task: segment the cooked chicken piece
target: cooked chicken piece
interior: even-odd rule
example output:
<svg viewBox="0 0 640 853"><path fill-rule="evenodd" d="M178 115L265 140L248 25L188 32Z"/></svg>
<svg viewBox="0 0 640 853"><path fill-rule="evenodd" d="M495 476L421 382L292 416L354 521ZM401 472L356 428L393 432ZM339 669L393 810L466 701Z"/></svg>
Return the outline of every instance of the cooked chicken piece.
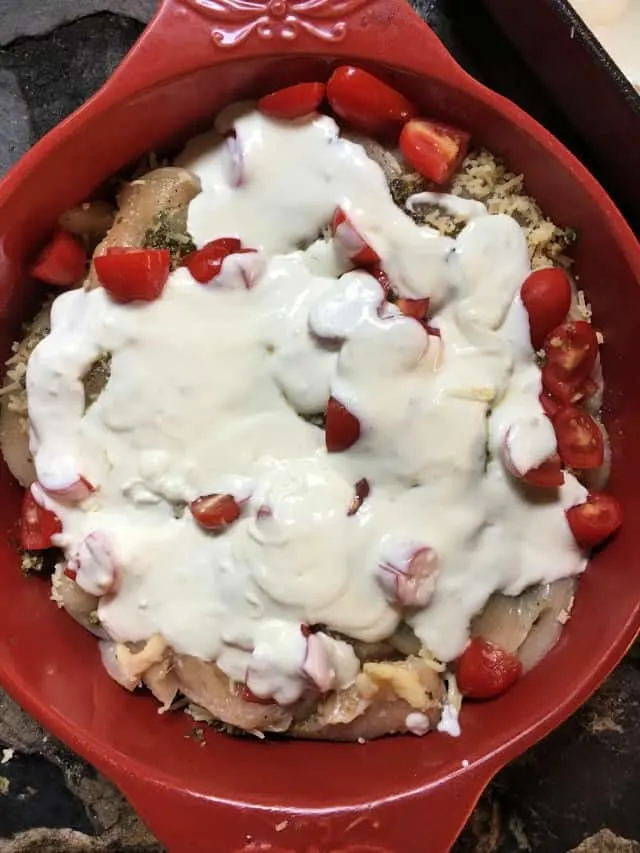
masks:
<svg viewBox="0 0 640 853"><path fill-rule="evenodd" d="M167 656L167 644L160 634L155 634L143 644L138 644L130 649L125 643L117 643L115 652L118 663L127 676L140 680L145 672L152 666L161 663Z"/></svg>
<svg viewBox="0 0 640 853"><path fill-rule="evenodd" d="M52 578L52 590L51 597L59 606L64 608L70 616L82 626L100 639L104 639L106 635L97 619L96 614L98 603L98 598L84 591L72 580L63 573L63 566L59 565L56 569Z"/></svg>
<svg viewBox="0 0 640 853"><path fill-rule="evenodd" d="M35 347L50 330L50 304L46 304L36 316L8 364L8 370L0 403L0 448L10 471L22 486L30 485L35 479L35 471L28 444L28 420L25 389L26 369L28 358Z"/></svg>
<svg viewBox="0 0 640 853"><path fill-rule="evenodd" d="M143 245L145 236L158 220L159 211L164 217L164 226L173 234L186 235L186 223L188 204L199 193L201 188L199 179L186 169L175 167L164 167L152 171L141 177L127 184L118 196L118 212L113 225L105 237L96 248L94 257L105 254L110 246L136 247ZM84 286L90 290L99 285L93 265Z"/></svg>
<svg viewBox="0 0 640 853"><path fill-rule="evenodd" d="M95 200L78 205L63 212L58 219L59 224L65 231L92 241L98 241L105 237L108 231L112 227L115 215L115 211L112 205L105 201Z"/></svg>
<svg viewBox="0 0 640 853"><path fill-rule="evenodd" d="M292 719L292 712L277 705L245 701L239 694L231 681L214 663L206 662L190 656L176 655L174 661L174 670L179 686L179 690L194 703L207 709L217 719L229 725L248 731L280 732L288 729Z"/></svg>
<svg viewBox="0 0 640 853"><path fill-rule="evenodd" d="M179 684L178 679L173 669L173 661L171 655L165 657L162 661L152 664L146 671L143 676L143 683L151 692L161 705L160 713L167 711L173 703L179 691Z"/></svg>
<svg viewBox="0 0 640 853"><path fill-rule="evenodd" d="M553 583L538 585L529 589L519 596L508 596L497 593L491 596L484 609L472 622L472 634L500 646L511 654L516 654L521 659L525 672L538 662L555 644L559 638L563 623L569 618L575 587L575 579L563 579Z"/></svg>
<svg viewBox="0 0 640 853"><path fill-rule="evenodd" d="M321 703L314 715L293 725L289 732L294 737L346 741L363 739L369 740L393 733L406 732L412 730L406 719L413 713L424 715L433 729L440 718L444 690L442 682L433 668L420 658L411 657L405 661L389 663L369 663L364 665L363 672L351 687L330 696Z"/></svg>
<svg viewBox="0 0 640 853"><path fill-rule="evenodd" d="M12 382L11 377L5 383L5 391L0 400L0 449L11 472L21 485L25 487L36 481L36 474L29 448L28 415L25 382L28 357L36 346L50 330L50 307L48 303L38 314L11 360L9 372L18 371L19 377ZM110 356L106 354L93 364L83 379L87 403L87 407L96 400L109 379L110 367Z"/></svg>

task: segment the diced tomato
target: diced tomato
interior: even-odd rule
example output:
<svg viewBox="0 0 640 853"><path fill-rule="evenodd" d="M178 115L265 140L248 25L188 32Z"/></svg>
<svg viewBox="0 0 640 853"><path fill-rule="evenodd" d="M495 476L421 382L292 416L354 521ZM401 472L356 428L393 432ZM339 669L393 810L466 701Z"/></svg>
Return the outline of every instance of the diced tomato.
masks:
<svg viewBox="0 0 640 853"><path fill-rule="evenodd" d="M89 482L84 476L80 475L76 480L64 488L56 489L46 488L40 483L41 488L57 500L66 504L75 504L83 501L96 490L94 485Z"/></svg>
<svg viewBox="0 0 640 853"><path fill-rule="evenodd" d="M22 549L35 551L44 550L52 547L52 537L56 534L61 532L62 528L60 520L54 513L38 504L33 496L30 487L24 492L20 522L20 542Z"/></svg>
<svg viewBox="0 0 640 853"><path fill-rule="evenodd" d="M415 119L404 124L399 141L401 152L409 163L426 179L442 185L448 183L466 155L470 141L470 134L453 126L423 119Z"/></svg>
<svg viewBox="0 0 640 853"><path fill-rule="evenodd" d="M576 541L581 547L590 548L598 546L619 529L622 523L623 518L621 505L614 497L604 493L592 492L587 497L585 502L575 506L566 511L567 520Z"/></svg>
<svg viewBox="0 0 640 853"><path fill-rule="evenodd" d="M529 485L546 488L554 488L563 485L564 481L564 474L561 467L561 460L559 454L555 454L539 466L526 472L522 477L523 481Z"/></svg>
<svg viewBox="0 0 640 853"><path fill-rule="evenodd" d="M599 391L599 386L589 375L585 380L581 376L573 377L566 377L561 368L554 364L547 363L543 365L541 372L541 378L543 386L548 395L554 398L556 405L573 405L587 401Z"/></svg>
<svg viewBox="0 0 640 853"><path fill-rule="evenodd" d="M204 529L212 531L221 531L240 517L241 508L233 496L229 494L212 494L196 498L190 505L191 512L196 520Z"/></svg>
<svg viewBox="0 0 640 853"><path fill-rule="evenodd" d="M584 381L580 376L574 378L565 376L563 371L555 364L546 362L542 367L541 372L541 379L543 387L548 394L556 400L559 404L567 405L579 402L582 397L581 389Z"/></svg>
<svg viewBox="0 0 640 853"><path fill-rule="evenodd" d="M584 381L593 369L598 354L598 344L596 334L592 326L584 321L576 321L563 324L557 327L549 333L545 341L544 348L548 364L553 365L559 376L563 377L568 380L575 380Z"/></svg>
<svg viewBox="0 0 640 853"><path fill-rule="evenodd" d="M115 301L123 303L134 301L153 301L161 295L170 272L170 252L164 249L143 249L124 247L110 247L105 254L94 258L94 267L100 283Z"/></svg>
<svg viewBox="0 0 640 853"><path fill-rule="evenodd" d="M79 282L85 275L87 260L87 256L84 248L75 237L63 230L58 229L48 244L40 252L31 266L29 272L31 276L49 284L60 286L71 286Z"/></svg>
<svg viewBox="0 0 640 853"><path fill-rule="evenodd" d="M372 276L378 281L382 288L385 298L388 296L390 289L390 281L387 275L380 265L381 264L374 264L369 271Z"/></svg>
<svg viewBox="0 0 640 853"><path fill-rule="evenodd" d="M249 687L245 685L242 689L241 693L241 697L244 701L256 704L266 705L270 705L274 704L274 700L272 698L264 697L260 697L253 693Z"/></svg>
<svg viewBox="0 0 640 853"><path fill-rule="evenodd" d="M564 474L562 470L560 456L556 453L536 468L532 468L524 472L518 469L513 461L510 448L513 428L509 428L503 441L502 452L504 464L511 474L529 485L544 488L556 488L564 484Z"/></svg>
<svg viewBox="0 0 640 853"><path fill-rule="evenodd" d="M349 448L359 440L361 430L360 422L347 408L334 398L330 397L326 414L325 433L326 448L328 452L341 452Z"/></svg>
<svg viewBox="0 0 640 853"><path fill-rule="evenodd" d="M571 285L567 275L561 268L544 268L533 271L525 281L521 289L521 299L527 311L529 320L531 342L534 349L538 350L542 347L548 334L565 320L571 304Z"/></svg>
<svg viewBox="0 0 640 853"><path fill-rule="evenodd" d="M544 392L540 394L539 399L543 409L548 418L552 421L556 414L562 408L562 404L553 398L550 394Z"/></svg>
<svg viewBox="0 0 640 853"><path fill-rule="evenodd" d="M473 699L486 699L494 697L504 692L516 682L522 673L522 666L518 658L504 650L500 646L476 637L471 639L456 665L456 679L459 690L465 697Z"/></svg>
<svg viewBox="0 0 640 853"><path fill-rule="evenodd" d="M240 239L233 237L221 237L207 243L200 251L202 251L209 247L213 249L222 249L228 254L236 253L242 250L242 247ZM257 251L254 249L246 249L243 251Z"/></svg>
<svg viewBox="0 0 640 853"><path fill-rule="evenodd" d="M364 239L345 212L341 207L337 207L334 213L332 221L332 232L336 240L342 247L346 255L354 264L367 267L379 264L380 259L376 252Z"/></svg>
<svg viewBox="0 0 640 853"><path fill-rule="evenodd" d="M327 96L329 103L336 114L353 126L373 135L384 135L398 131L405 122L416 116L417 112L413 104L405 97L374 76L359 68L351 66L340 66L332 74L327 84Z"/></svg>
<svg viewBox="0 0 640 853"><path fill-rule="evenodd" d="M277 91L258 100L257 107L261 113L272 118L284 120L291 120L303 117L317 110L324 98L326 88L324 83L314 82L310 83L300 83Z"/></svg>
<svg viewBox="0 0 640 853"><path fill-rule="evenodd" d="M430 300L429 298L419 299L398 298L396 302L397 309L404 315L419 320L424 319L428 313Z"/></svg>
<svg viewBox="0 0 640 853"><path fill-rule="evenodd" d="M360 479L355 486L355 494L351 504L347 513L348 516L353 516L358 512L364 501L368 496L370 492L370 485L366 479Z"/></svg>
<svg viewBox="0 0 640 853"><path fill-rule="evenodd" d="M63 571L63 573L66 577L75 582L77 578L77 570L68 566L66 566Z"/></svg>
<svg viewBox="0 0 640 853"><path fill-rule="evenodd" d="M565 407L556 413L553 423L556 433L559 454L562 460L567 467L585 470L596 469L602 465L604 460L604 439L601 431L595 420L587 413L573 407Z"/></svg>
<svg viewBox="0 0 640 853"><path fill-rule="evenodd" d="M181 265L187 267L196 281L206 284L219 274L223 261L228 255L241 250L241 241L236 238L227 237L215 239L206 244L200 249L191 253L184 258Z"/></svg>

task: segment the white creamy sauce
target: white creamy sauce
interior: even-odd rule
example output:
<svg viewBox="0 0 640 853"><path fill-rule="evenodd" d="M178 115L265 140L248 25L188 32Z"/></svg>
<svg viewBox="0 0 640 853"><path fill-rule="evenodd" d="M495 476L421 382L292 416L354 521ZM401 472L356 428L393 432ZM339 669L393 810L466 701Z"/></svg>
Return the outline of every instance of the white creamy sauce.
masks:
<svg viewBox="0 0 640 853"><path fill-rule="evenodd" d="M634 86L640 90L640 0L571 0L572 5L608 53Z"/></svg>
<svg viewBox="0 0 640 853"><path fill-rule="evenodd" d="M429 732L430 728L430 722L427 716L420 712L410 712L404 721L408 731L417 736L422 736Z"/></svg>
<svg viewBox="0 0 640 853"><path fill-rule="evenodd" d="M212 660L259 695L295 701L310 676L325 689L351 684L359 668L351 647L320 633L309 643L299 625L320 624L366 642L388 638L401 618L380 567L400 577L418 553L430 577L407 621L439 660L451 661L465 648L470 620L496 589L516 594L529 584L580 573L586 565L565 521L564 508L583 499L585 491L571 475L558 493L530 494L503 469L499 448L509 428L514 428L514 457L526 469L555 452L555 440L541 420L540 377L530 349L527 316L517 294L529 270L525 237L513 219L503 215L474 217L455 241L418 226L392 203L382 172L359 145L341 139L331 117L284 125L250 111L235 121L242 179L238 187L229 186L228 151L215 133L192 140L179 160L202 180L203 192L190 204L188 226L198 245L220 236L235 236L260 252L254 286L247 288L236 260L206 287L196 282L185 267L172 273L161 298L153 303L118 305L101 289L66 292L55 301L51 331L30 358L27 381L32 447L39 480L49 490L63 489L83 475L97 490L78 506L36 493L64 522L59 542L72 562L87 551L86 537L103 544L91 550L93 582L102 584L105 554L111 555L119 570L116 590L100 599L99 616L112 639L137 642L159 632L176 651ZM430 296L441 340L386 303L380 285L364 271L351 271L334 241L317 241L339 204L382 259L383 267L404 296ZM300 416L324 412L330 393L361 420L361 438L347 452L327 454L322 430ZM184 505L201 495L231 492L242 505L242 516L221 535L204 532ZM97 401L85 412L81 378L98 354L111 352L111 378ZM356 483L366 477L371 489L358 514L347 516Z"/></svg>
<svg viewBox="0 0 640 853"><path fill-rule="evenodd" d="M437 730L441 733L447 734L452 737L460 737L461 731L459 721L459 712L455 707L447 703L443 706L441 718L437 726Z"/></svg>

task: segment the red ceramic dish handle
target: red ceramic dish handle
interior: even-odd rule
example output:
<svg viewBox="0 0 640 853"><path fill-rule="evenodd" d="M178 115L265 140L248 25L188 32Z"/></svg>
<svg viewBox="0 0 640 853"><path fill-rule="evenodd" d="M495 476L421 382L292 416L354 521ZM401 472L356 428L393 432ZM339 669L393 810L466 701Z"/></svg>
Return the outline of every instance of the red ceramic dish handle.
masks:
<svg viewBox="0 0 640 853"><path fill-rule="evenodd" d="M220 63L286 53L293 56L320 54L337 57L357 55L361 59L377 61L389 51L390 46L401 44L406 66L440 79L470 79L451 56L437 37L413 11L405 0L265 0L164 0L145 32L117 70L104 91L113 93L118 99L183 74Z"/></svg>
<svg viewBox="0 0 640 853"><path fill-rule="evenodd" d="M111 773L147 825L171 853L310 853L447 853L450 849L485 787L498 767L483 764L468 768L428 789L400 799L389 799L336 812L295 812L280 810L276 807L259 809L210 799L145 781L142 777L123 776L117 771Z"/></svg>

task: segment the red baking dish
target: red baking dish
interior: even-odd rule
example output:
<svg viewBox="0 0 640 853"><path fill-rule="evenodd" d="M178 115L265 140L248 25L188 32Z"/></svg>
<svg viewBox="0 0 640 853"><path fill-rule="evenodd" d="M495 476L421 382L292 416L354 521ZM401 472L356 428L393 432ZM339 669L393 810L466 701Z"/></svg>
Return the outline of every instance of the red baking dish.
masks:
<svg viewBox="0 0 640 853"><path fill-rule="evenodd" d="M640 468L640 399L635 356L640 325L640 249L627 225L600 186L559 142L511 103L481 86L460 69L435 36L400 0L165 0L153 22L104 89L25 156L0 186L0 336L4 355L36 300L36 287L24 274L25 265L62 210L88 196L103 179L146 151L181 138L231 101L300 80L326 78L332 66L347 60L374 71L420 104L424 111L470 129L476 139L526 175L529 189L558 224L575 226L580 234L575 267L605 337L606 412L615 463L610 487L623 505L628 522L616 539L594 559L580 583L575 612L557 649L498 701L464 707L462 737L390 738L364 745L235 739L208 731L204 747L189 737L194 723L182 714L160 717L151 698L129 696L101 670L96 641L49 602L47 583L22 578L11 533L0 547L0 681L24 708L118 784L151 829L172 853L436 853L449 849L485 785L503 765L559 724L583 702L622 657L640 627L640 577L634 556L640 552L640 492L635 484ZM4 469L0 476L0 498L8 528L18 516L20 492Z"/></svg>

